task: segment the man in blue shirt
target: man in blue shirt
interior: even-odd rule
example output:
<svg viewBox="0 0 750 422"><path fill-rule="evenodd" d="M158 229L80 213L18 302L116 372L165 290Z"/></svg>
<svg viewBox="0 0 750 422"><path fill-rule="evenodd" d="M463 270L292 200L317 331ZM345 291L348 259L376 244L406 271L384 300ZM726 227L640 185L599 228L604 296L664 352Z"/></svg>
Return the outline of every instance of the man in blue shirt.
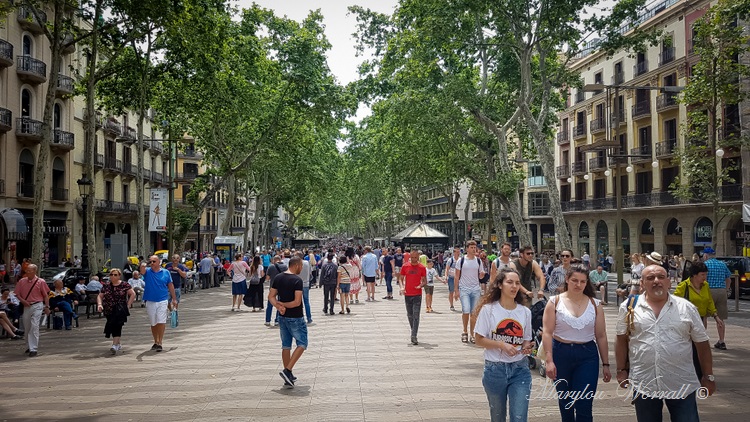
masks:
<svg viewBox="0 0 750 422"><path fill-rule="evenodd" d="M271 264L271 258L272 258L268 250L266 250L261 256L262 260L262 264L264 268L264 272L265 274L268 270Z"/></svg>
<svg viewBox="0 0 750 422"><path fill-rule="evenodd" d="M213 261L210 256L210 254L208 254L200 261L199 266L201 285L201 289L208 289L210 286L210 281L211 269L213 265Z"/></svg>
<svg viewBox="0 0 750 422"><path fill-rule="evenodd" d="M177 301L179 304L181 297L181 290L183 282L187 275L188 268L184 265L180 263L180 255L175 253L172 257L172 261L166 265L165 269L169 271L171 276L173 286L175 291Z"/></svg>
<svg viewBox="0 0 750 422"><path fill-rule="evenodd" d="M378 258L372 251L371 246L365 246L364 251L365 253L362 257L361 262L362 274L366 283L367 297L366 301L375 301L375 286L376 280L379 274L378 263Z"/></svg>
<svg viewBox="0 0 750 422"><path fill-rule="evenodd" d="M727 287L731 282L731 273L725 263L715 258L715 250L710 247L706 247L703 252L706 266L708 269L707 281L709 285L712 297L717 310L717 314L724 322L728 317L728 306ZM714 346L716 349L726 350L725 340L725 327L717 325L719 340Z"/></svg>
<svg viewBox="0 0 750 422"><path fill-rule="evenodd" d="M159 258L155 255L150 257L148 262L150 266L146 271L144 278L145 283L143 300L146 302L146 307L150 322L152 335L154 339L154 343L151 349L160 352L163 350L162 345L163 338L166 326L168 302L171 297L171 304L173 308L177 308L177 301L171 275L168 270L161 268Z"/></svg>

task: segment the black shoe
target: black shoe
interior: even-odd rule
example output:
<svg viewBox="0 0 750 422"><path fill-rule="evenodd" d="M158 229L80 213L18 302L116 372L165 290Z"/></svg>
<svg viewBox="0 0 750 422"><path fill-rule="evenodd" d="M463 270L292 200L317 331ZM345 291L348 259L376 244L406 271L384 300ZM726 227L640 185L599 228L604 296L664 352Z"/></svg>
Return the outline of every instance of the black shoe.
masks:
<svg viewBox="0 0 750 422"><path fill-rule="evenodd" d="M350 313L350 309L348 306L346 309L346 313L349 314Z"/></svg>
<svg viewBox="0 0 750 422"><path fill-rule="evenodd" d="M21 336L24 335L24 330L16 329L14 332L14 334Z"/></svg>
<svg viewBox="0 0 750 422"><path fill-rule="evenodd" d="M414 345L418 345L418 342L417 337L413 336L411 338L411 343Z"/></svg>
<svg viewBox="0 0 750 422"><path fill-rule="evenodd" d="M727 350L726 344L723 342L718 342L713 346L717 349L723 350Z"/></svg>
<svg viewBox="0 0 750 422"><path fill-rule="evenodd" d="M323 314L327 314L328 312L328 310L327 309L323 309Z"/></svg>
<svg viewBox="0 0 750 422"><path fill-rule="evenodd" d="M30 353L29 351L28 357L35 357L39 354L38 353L37 351L31 351Z"/></svg>
<svg viewBox="0 0 750 422"><path fill-rule="evenodd" d="M390 296L386 296L381 299L385 299L384 300L390 299Z"/></svg>
<svg viewBox="0 0 750 422"><path fill-rule="evenodd" d="M28 349L27 348L24 352L24 354L26 354L30 353L30 350Z"/></svg>
<svg viewBox="0 0 750 422"><path fill-rule="evenodd" d="M157 350L157 349L159 346L155 343L154 343L151 348L151 350Z"/></svg>
<svg viewBox="0 0 750 422"><path fill-rule="evenodd" d="M23 339L23 336L17 335L15 335L11 337L11 340L18 340Z"/></svg>
<svg viewBox="0 0 750 422"><path fill-rule="evenodd" d="M294 379L292 373L286 368L282 370L284 371L279 372L279 374L285 382L285 385L290 385L294 388Z"/></svg>
<svg viewBox="0 0 750 422"><path fill-rule="evenodd" d="M161 352L163 351L163 347L161 345L157 345L156 350L156 352Z"/></svg>
<svg viewBox="0 0 750 422"><path fill-rule="evenodd" d="M335 313L336 312L332 311L330 313L331 316L335 315Z"/></svg>

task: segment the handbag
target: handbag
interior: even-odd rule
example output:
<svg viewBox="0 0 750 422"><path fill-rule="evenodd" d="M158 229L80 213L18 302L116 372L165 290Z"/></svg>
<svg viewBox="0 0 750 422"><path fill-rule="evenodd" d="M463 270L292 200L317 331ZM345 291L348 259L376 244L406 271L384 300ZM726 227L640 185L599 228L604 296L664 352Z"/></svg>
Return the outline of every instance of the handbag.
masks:
<svg viewBox="0 0 750 422"><path fill-rule="evenodd" d="M178 311L175 309L171 311L170 316L170 324L171 328L175 328L178 327L179 323L178 316Z"/></svg>

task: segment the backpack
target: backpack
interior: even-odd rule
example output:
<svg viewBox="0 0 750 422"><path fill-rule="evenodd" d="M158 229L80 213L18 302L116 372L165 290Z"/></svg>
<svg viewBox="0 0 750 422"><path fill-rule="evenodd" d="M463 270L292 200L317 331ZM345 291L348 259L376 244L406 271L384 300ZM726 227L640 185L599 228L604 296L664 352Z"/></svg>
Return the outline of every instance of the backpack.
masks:
<svg viewBox="0 0 750 422"><path fill-rule="evenodd" d="M477 255L476 259L478 264L477 275L478 280L482 278L480 276L481 270L481 268L482 264L480 259ZM463 256L462 256L459 261L459 265L463 270L464 258ZM462 270L461 275L463 275L463 271ZM460 277L459 280L460 282Z"/></svg>
<svg viewBox="0 0 750 422"><path fill-rule="evenodd" d="M329 262L322 268L321 279L321 283L330 282L334 283L337 279L337 266L331 262Z"/></svg>

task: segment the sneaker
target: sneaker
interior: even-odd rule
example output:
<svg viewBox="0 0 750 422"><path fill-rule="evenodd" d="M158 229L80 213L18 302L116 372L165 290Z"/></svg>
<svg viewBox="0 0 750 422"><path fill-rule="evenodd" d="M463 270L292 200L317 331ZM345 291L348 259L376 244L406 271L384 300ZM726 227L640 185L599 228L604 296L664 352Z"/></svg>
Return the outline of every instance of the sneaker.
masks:
<svg viewBox="0 0 750 422"><path fill-rule="evenodd" d="M112 345L112 347L110 349L112 355L115 355L117 352L117 345Z"/></svg>
<svg viewBox="0 0 750 422"><path fill-rule="evenodd" d="M271 325L270 322L265 322L264 325L266 326L270 326Z"/></svg>
<svg viewBox="0 0 750 422"><path fill-rule="evenodd" d="M158 350L156 349L160 346L158 345L155 343L154 343L151 348L151 350Z"/></svg>
<svg viewBox="0 0 750 422"><path fill-rule="evenodd" d="M726 344L723 342L718 342L713 346L717 349L723 350L727 350Z"/></svg>
<svg viewBox="0 0 750 422"><path fill-rule="evenodd" d="M390 299L390 296L386 296L381 299L385 299L384 300Z"/></svg>
<svg viewBox="0 0 750 422"><path fill-rule="evenodd" d="M413 336L412 335L411 340L412 345L418 345L418 342L417 337Z"/></svg>
<svg viewBox="0 0 750 422"><path fill-rule="evenodd" d="M163 350L163 349L162 345L157 345L156 352L162 352Z"/></svg>
<svg viewBox="0 0 750 422"><path fill-rule="evenodd" d="M279 372L280 377L285 381L285 386L290 384L293 389L294 385L294 381L292 373L287 369L286 368Z"/></svg>
<svg viewBox="0 0 750 422"><path fill-rule="evenodd" d="M331 316L335 315L335 313L332 309L332 311L330 311L329 315Z"/></svg>
<svg viewBox="0 0 750 422"><path fill-rule="evenodd" d="M276 327L280 324L278 322L274 322L273 326Z"/></svg>
<svg viewBox="0 0 750 422"><path fill-rule="evenodd" d="M36 357L38 354L38 352L36 351L31 351L28 353L28 357Z"/></svg>
<svg viewBox="0 0 750 422"><path fill-rule="evenodd" d="M234 312L235 310L235 309L233 306L231 309L231 312Z"/></svg>

